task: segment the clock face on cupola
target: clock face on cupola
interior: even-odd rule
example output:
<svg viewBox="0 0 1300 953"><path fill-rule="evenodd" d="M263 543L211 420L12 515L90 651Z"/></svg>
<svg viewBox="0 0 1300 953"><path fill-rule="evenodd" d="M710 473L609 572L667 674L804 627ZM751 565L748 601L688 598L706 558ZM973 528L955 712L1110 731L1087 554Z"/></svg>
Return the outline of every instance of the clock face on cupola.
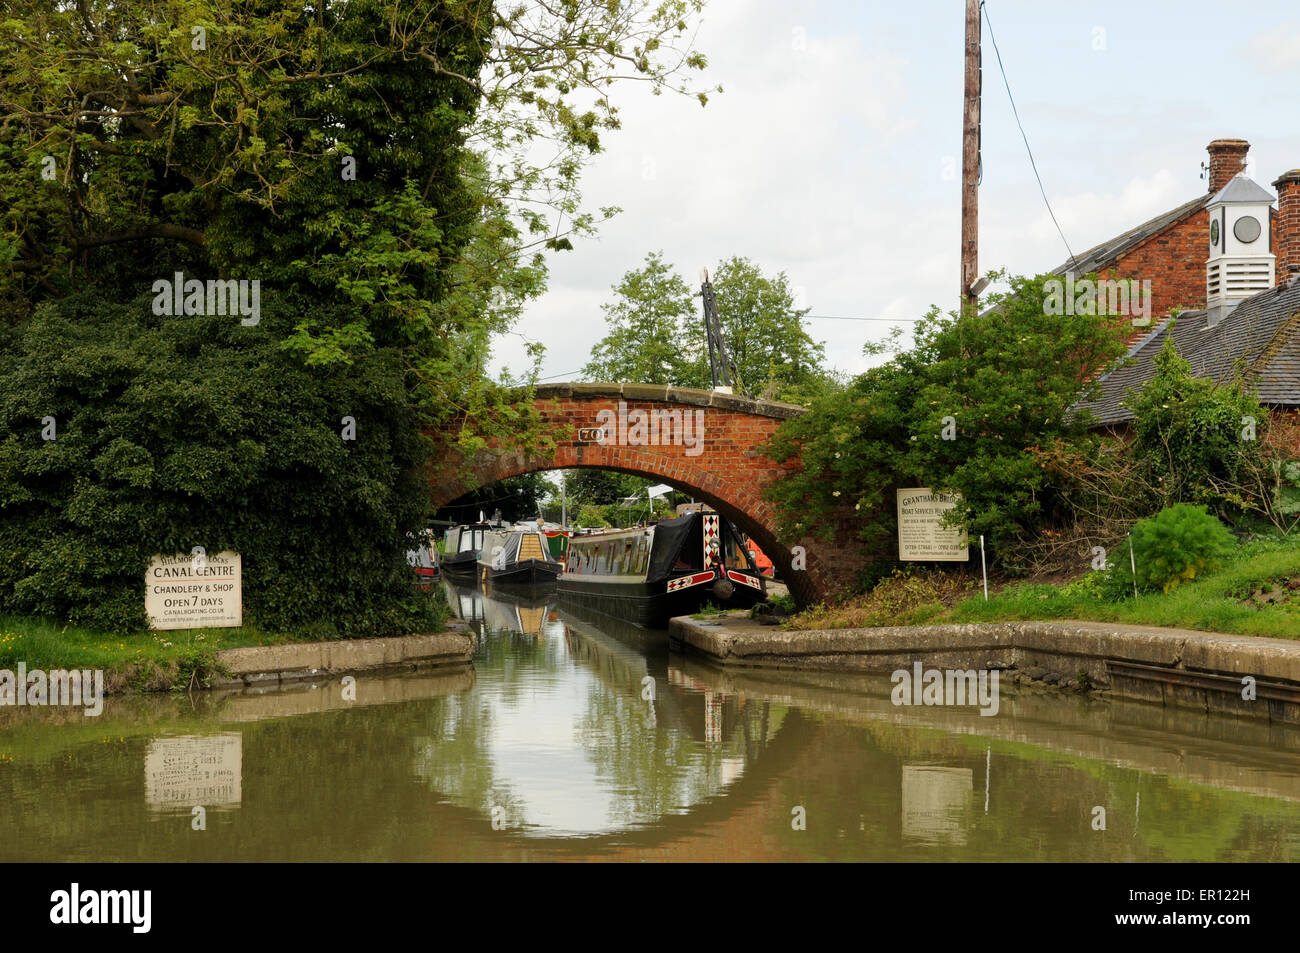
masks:
<svg viewBox="0 0 1300 953"><path fill-rule="evenodd" d="M1272 253L1269 226L1273 195L1242 173L1232 178L1207 204L1209 220L1209 256L1207 262L1207 308L1210 313L1209 323L1212 327L1239 302L1273 286L1275 257Z"/></svg>

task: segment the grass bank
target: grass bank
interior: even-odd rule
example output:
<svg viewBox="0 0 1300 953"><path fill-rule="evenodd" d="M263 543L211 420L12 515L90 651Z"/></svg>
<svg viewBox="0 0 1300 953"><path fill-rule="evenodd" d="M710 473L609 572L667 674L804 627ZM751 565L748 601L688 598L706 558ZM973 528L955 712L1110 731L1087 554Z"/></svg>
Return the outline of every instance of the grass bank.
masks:
<svg viewBox="0 0 1300 953"><path fill-rule="evenodd" d="M1243 544L1218 568L1167 593L1142 594L1117 601L1107 600L1101 590L1099 573L1085 572L1065 582L1019 581L990 584L990 598L985 602L979 580L968 572L910 569L885 578L870 592L831 606L817 606L786 621L787 629L815 629L1022 620L1069 619L1128 623L1291 639L1300 638L1300 537L1262 537Z"/></svg>
<svg viewBox="0 0 1300 953"><path fill-rule="evenodd" d="M105 672L105 690L112 692L125 690L152 691L204 687L216 670L215 653L222 649L306 641L285 635L266 633L250 627L198 629L125 634L101 632L44 619L0 614L0 669L14 670L20 661L29 669L99 669Z"/></svg>

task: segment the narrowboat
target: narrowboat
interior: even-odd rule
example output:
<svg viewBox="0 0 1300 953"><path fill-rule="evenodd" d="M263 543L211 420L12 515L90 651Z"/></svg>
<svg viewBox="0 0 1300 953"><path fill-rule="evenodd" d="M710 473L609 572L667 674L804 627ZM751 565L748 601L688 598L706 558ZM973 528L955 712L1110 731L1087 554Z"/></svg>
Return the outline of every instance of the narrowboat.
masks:
<svg viewBox="0 0 1300 953"><path fill-rule="evenodd" d="M444 551L440 561L440 567L443 575L456 579L477 582L479 571L478 562L485 534L497 528L499 524L483 521L476 524L465 524L454 527L446 531Z"/></svg>
<svg viewBox="0 0 1300 953"><path fill-rule="evenodd" d="M746 608L765 599L765 583L736 530L720 513L695 512L651 526L571 537L564 568L558 583L559 596L565 602L653 628L664 628L671 617L695 613L709 601L721 608Z"/></svg>
<svg viewBox="0 0 1300 953"><path fill-rule="evenodd" d="M478 562L483 583L496 585L531 586L556 583L563 564L552 556L547 537L543 531L535 527L518 526L485 533Z"/></svg>
<svg viewBox="0 0 1300 953"><path fill-rule="evenodd" d="M408 542L411 547L406 553L407 563L412 566L419 584L427 586L439 578L440 556L431 531L425 531L420 534L408 534Z"/></svg>

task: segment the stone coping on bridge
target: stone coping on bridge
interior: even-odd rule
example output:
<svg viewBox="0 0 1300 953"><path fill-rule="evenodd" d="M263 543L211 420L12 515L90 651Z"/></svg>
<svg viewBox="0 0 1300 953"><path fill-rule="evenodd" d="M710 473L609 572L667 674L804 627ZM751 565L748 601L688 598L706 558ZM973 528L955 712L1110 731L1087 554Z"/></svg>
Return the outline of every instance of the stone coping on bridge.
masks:
<svg viewBox="0 0 1300 953"><path fill-rule="evenodd" d="M454 628L440 633L405 636L234 648L219 651L214 655L217 666L230 674L214 677L210 688L232 688L283 683L306 679L361 672L413 670L431 667L471 664L476 638L471 630Z"/></svg>
<svg viewBox="0 0 1300 953"><path fill-rule="evenodd" d="M673 403L691 406L710 407L779 419L790 419L806 412L806 408L793 404L726 394L716 391L667 385L624 383L553 383L537 385L534 393L538 399L559 398L593 398L608 397L617 399Z"/></svg>
<svg viewBox="0 0 1300 953"><path fill-rule="evenodd" d="M887 674L909 669L918 661L932 668L1010 670L1036 681L1074 685L1082 674L1088 687L1119 697L1300 725L1300 641L1134 625L1077 621L1031 621L798 631L764 625L741 614L711 619L675 618L670 621L670 641L725 666L773 669L797 669ZM1243 699L1247 675L1256 699Z"/></svg>

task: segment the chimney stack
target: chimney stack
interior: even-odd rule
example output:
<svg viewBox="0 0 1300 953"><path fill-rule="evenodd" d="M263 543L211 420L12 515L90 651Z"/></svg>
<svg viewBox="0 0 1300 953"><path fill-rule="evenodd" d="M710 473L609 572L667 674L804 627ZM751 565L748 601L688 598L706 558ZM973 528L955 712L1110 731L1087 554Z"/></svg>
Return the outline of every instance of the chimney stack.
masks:
<svg viewBox="0 0 1300 953"><path fill-rule="evenodd" d="M1277 284L1284 285L1300 276L1300 169L1294 169L1283 174L1273 183L1278 195L1277 230L1276 252L1277 258Z"/></svg>
<svg viewBox="0 0 1300 953"><path fill-rule="evenodd" d="M1206 147L1210 155L1209 174L1209 193L1216 194L1235 176L1245 170L1246 156L1251 145L1246 141L1239 139L1219 139L1212 142Z"/></svg>

